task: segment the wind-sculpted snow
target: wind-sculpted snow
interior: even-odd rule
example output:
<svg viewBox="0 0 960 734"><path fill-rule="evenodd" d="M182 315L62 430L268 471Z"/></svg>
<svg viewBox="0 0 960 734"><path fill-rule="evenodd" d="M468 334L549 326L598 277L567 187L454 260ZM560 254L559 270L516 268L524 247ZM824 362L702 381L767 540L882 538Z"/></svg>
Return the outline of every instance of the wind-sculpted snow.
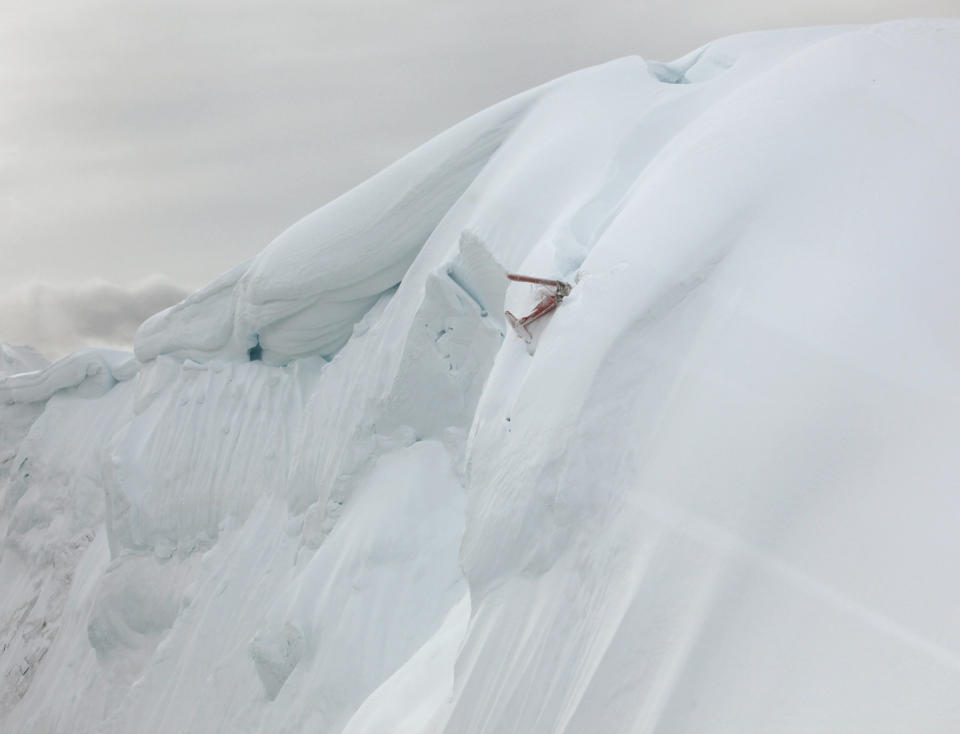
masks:
<svg viewBox="0 0 960 734"><path fill-rule="evenodd" d="M628 58L566 77L480 114L293 227L256 257L142 326L135 360L89 374L90 352L47 367L23 356L5 360L39 372L3 377L0 554L0 730L20 732L322 732L435 734L699 732L954 732L960 725L960 594L951 580L958 552L960 396L960 256L954 244L960 227L960 101L946 91L960 74L960 22L910 21L873 27L780 31L723 39L670 64ZM514 270L573 281L572 293L526 345L504 326L502 311L527 312L537 294L503 277Z"/></svg>
<svg viewBox="0 0 960 734"><path fill-rule="evenodd" d="M7 475L17 447L28 431L30 426L42 410L42 404L28 403L13 403L8 395L6 400L0 399L0 405L6 402L0 422L0 481ZM25 346L16 347L0 343L0 385L11 375L41 370L49 365L49 361L33 348Z"/></svg>
<svg viewBox="0 0 960 734"><path fill-rule="evenodd" d="M354 326L381 296L395 288L438 223L469 186L537 97L536 91L502 103L462 123L402 159L373 178L296 223L249 263L242 264L197 294L146 321L137 332L135 351L140 360L150 360L161 354L205 360L214 357L245 360L251 348L261 348L263 360L279 363L314 354L331 358L348 339Z"/></svg>
<svg viewBox="0 0 960 734"><path fill-rule="evenodd" d="M107 349L85 349L73 353L54 363L33 371L24 371L0 377L0 403L12 404L45 402L57 391L72 389L89 396L96 396L104 393L117 383L131 379L138 371L140 367L135 358L127 352Z"/></svg>
<svg viewBox="0 0 960 734"><path fill-rule="evenodd" d="M29 347L14 348L7 345L0 345L0 406L5 406L0 424L0 478L9 471L9 464L16 453L16 447L28 431L30 426L43 410L43 405L56 393L63 391L86 397L97 397L103 395L119 382L131 379L140 370L140 365L130 353L107 349L87 349L78 351L51 364L41 355Z"/></svg>
<svg viewBox="0 0 960 734"><path fill-rule="evenodd" d="M34 348L27 346L16 347L5 344L0 344L0 379L10 375L39 370L47 366L50 362Z"/></svg>

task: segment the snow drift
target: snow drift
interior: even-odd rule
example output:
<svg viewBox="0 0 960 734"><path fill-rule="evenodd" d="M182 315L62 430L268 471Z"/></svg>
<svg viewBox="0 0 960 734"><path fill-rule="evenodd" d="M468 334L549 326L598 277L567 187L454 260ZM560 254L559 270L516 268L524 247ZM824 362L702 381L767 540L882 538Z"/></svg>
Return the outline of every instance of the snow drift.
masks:
<svg viewBox="0 0 960 734"><path fill-rule="evenodd" d="M960 724L960 594L951 581L958 553L960 396L958 250L960 22L910 21L865 28L808 29L750 34L717 41L672 64L624 59L564 77L474 116L291 228L256 257L140 327L133 358L90 350L48 366L37 354L3 348L0 382L0 535L0 729L21 732L346 732L489 733L828 731L954 732ZM571 295L538 329L530 349L504 327L503 310L525 311L536 296L503 276L515 270L578 282Z"/></svg>

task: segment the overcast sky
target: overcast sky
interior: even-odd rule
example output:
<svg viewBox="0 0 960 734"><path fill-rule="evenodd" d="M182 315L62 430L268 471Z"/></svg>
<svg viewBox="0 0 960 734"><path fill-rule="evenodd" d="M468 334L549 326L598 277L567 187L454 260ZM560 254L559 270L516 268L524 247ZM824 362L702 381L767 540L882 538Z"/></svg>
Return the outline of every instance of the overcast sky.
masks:
<svg viewBox="0 0 960 734"><path fill-rule="evenodd" d="M238 0L0 0L0 342L31 342L54 356L86 343L127 344L138 321L259 250L287 226L455 122L514 93L573 70L631 53L667 61L721 35L778 26L877 21L901 17L960 15L960 0L636 0L627 3L596 0L391 0L278 0L257 3Z"/></svg>

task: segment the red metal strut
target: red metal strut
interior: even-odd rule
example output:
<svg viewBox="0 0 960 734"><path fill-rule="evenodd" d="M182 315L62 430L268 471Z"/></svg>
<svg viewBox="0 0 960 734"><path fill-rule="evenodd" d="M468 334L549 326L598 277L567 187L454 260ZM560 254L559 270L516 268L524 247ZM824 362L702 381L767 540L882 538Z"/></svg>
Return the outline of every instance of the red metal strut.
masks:
<svg viewBox="0 0 960 734"><path fill-rule="evenodd" d="M526 316L518 318L509 311L505 311L505 316L515 331L528 344L532 339L532 335L526 327L530 323L550 313L555 310L572 289L571 285L562 281L539 278L516 274L508 274L507 276L511 281L527 283L548 287L553 290L544 293L532 312Z"/></svg>

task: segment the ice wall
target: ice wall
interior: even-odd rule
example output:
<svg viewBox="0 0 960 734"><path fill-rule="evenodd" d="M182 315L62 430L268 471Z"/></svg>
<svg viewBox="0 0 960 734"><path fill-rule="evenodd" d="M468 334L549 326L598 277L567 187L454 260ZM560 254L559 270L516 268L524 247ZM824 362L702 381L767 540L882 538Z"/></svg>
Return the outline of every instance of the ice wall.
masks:
<svg viewBox="0 0 960 734"><path fill-rule="evenodd" d="M951 563L956 554L960 346L956 329L960 103L949 87L960 74L960 23L912 20L879 26L769 32L722 39L670 65L631 57L565 77L472 118L288 230L261 254L140 327L134 359L84 352L55 364L4 356L32 373L0 377L1 467L0 730L29 732L531 732L955 731L959 724L960 632ZM578 282L560 310L539 324L530 350L504 327L502 309L525 310L536 295L503 277L514 269Z"/></svg>

